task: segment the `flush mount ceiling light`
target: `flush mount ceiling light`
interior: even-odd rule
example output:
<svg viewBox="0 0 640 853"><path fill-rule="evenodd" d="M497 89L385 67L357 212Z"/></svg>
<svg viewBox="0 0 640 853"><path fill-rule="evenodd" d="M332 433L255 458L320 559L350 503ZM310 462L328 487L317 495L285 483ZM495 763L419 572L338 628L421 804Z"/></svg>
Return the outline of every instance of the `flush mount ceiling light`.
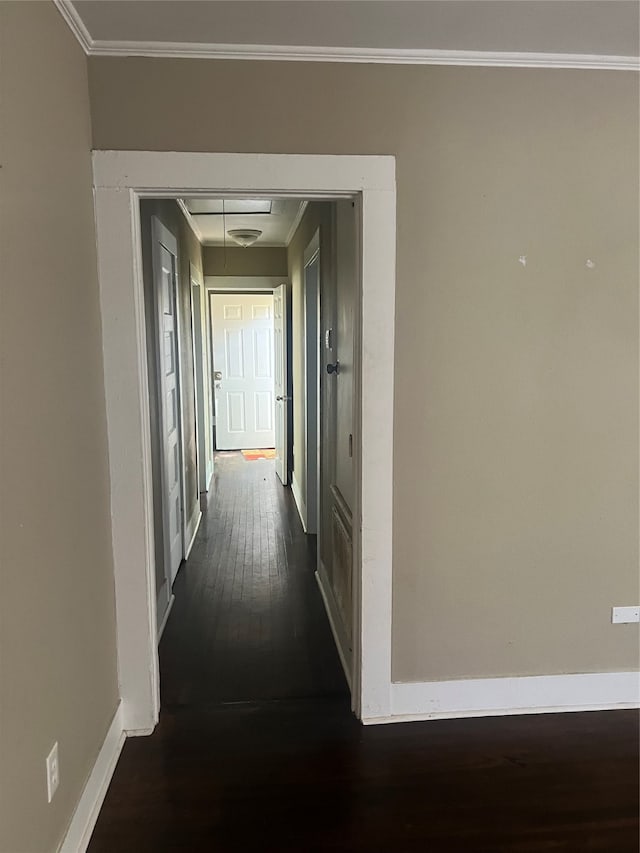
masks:
<svg viewBox="0 0 640 853"><path fill-rule="evenodd" d="M246 248L256 242L261 235L263 231L254 229L234 229L227 231L228 236L236 243L241 246Z"/></svg>

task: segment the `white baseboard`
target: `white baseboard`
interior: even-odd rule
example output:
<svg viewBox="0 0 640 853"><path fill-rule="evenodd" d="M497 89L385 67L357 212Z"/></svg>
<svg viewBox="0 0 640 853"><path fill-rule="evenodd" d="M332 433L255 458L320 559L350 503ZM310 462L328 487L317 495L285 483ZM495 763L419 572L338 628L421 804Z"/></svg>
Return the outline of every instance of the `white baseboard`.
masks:
<svg viewBox="0 0 640 853"><path fill-rule="evenodd" d="M166 608L160 625L158 631L158 635L157 639L159 644L161 639L169 617L172 608L175 600L175 595L171 594L169 601Z"/></svg>
<svg viewBox="0 0 640 853"><path fill-rule="evenodd" d="M640 672L601 672L596 673L500 678L474 679L435 682L391 683L391 716L363 718L363 723L370 724L450 718L627 709L640 707Z"/></svg>
<svg viewBox="0 0 640 853"><path fill-rule="evenodd" d="M185 550L185 555L184 559L188 560L190 554L198 531L202 516L202 513L198 505L197 509L193 514L188 524L185 539L188 544Z"/></svg>
<svg viewBox="0 0 640 853"><path fill-rule="evenodd" d="M294 474L292 477L291 488L294 499L305 533L307 532L306 511L306 505L302 497L302 494L300 486L297 481Z"/></svg>
<svg viewBox="0 0 640 853"><path fill-rule="evenodd" d="M85 853L87 848L121 751L126 738L123 728L123 720L122 703L119 704L81 796L66 834L59 849L59 853Z"/></svg>
<svg viewBox="0 0 640 853"><path fill-rule="evenodd" d="M341 662L349 688L352 690L351 653L336 602L324 568L321 564L315 574L320 591Z"/></svg>

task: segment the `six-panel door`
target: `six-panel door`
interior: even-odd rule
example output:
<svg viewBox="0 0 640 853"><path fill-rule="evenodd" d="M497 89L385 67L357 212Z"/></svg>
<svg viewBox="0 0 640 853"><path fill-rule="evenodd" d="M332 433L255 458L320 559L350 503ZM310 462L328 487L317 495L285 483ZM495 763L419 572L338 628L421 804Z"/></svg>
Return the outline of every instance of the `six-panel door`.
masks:
<svg viewBox="0 0 640 853"><path fill-rule="evenodd" d="M228 294L214 293L212 297L213 358L216 423L216 449L221 450L263 448L273 448L275 443L274 416L274 302L273 294Z"/></svg>

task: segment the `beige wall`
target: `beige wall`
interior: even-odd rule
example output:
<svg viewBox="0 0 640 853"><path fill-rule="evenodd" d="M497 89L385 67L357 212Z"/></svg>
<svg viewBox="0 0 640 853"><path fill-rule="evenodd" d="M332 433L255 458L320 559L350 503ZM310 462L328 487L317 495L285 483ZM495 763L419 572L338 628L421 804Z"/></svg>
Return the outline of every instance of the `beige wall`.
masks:
<svg viewBox="0 0 640 853"><path fill-rule="evenodd" d="M90 120L85 56L52 3L0 3L1 150L0 193L2 286L0 315L2 364L0 462L1 585L0 592L0 850L4 853L50 853L61 841L114 714L118 701L115 650L115 625L106 426L90 156ZM51 804L47 804L45 759L56 740L59 744L60 786Z"/></svg>
<svg viewBox="0 0 640 853"><path fill-rule="evenodd" d="M287 276L287 251L285 247L229 247L225 249L221 247L203 247L203 257L204 275L220 276Z"/></svg>
<svg viewBox="0 0 640 853"><path fill-rule="evenodd" d="M395 448L393 591L393 677L402 680L629 669L638 665L637 627L610 625L610 606L638 602L638 76L633 73L528 69L459 68L98 58L89 61L94 141L97 148L322 153L394 154L397 159L397 272ZM261 91L263 100L218 97L215 111L200 111L212 91L225 92L232 79L234 91ZM172 100L199 117L198 122L166 122L166 103Z"/></svg>

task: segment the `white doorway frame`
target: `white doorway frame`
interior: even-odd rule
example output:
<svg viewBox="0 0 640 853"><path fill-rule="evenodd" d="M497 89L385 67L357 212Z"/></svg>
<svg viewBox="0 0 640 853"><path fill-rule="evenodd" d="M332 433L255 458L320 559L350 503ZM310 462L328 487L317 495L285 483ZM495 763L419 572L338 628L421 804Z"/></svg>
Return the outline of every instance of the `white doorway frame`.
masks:
<svg viewBox="0 0 640 853"><path fill-rule="evenodd" d="M305 350L304 357L305 417L305 492L304 499L306 532L317 534L318 528L320 469L320 355L319 336L320 314L320 277L322 273L320 266L320 231L318 228L303 253L303 301ZM318 277L312 286L307 279L307 269L317 261Z"/></svg>
<svg viewBox="0 0 640 853"><path fill-rule="evenodd" d="M316 199L355 198L361 214L361 268L355 396L359 406L354 443L356 490L354 513L354 586L355 608L352 701L355 714L367 723L390 717L391 709L391 657L394 341L396 222L395 158L390 156L221 154L176 152L94 151L93 164L111 492L111 506L119 681L125 730L130 734L151 733L159 718L160 702L157 640L149 404L139 202L144 197L175 198L198 195L305 198Z"/></svg>
<svg viewBox="0 0 640 853"><path fill-rule="evenodd" d="M209 315L210 319L208 332L209 338L211 357L211 365L212 383L214 403L213 409L216 414L216 424L215 439L213 442L214 453L220 449L217 446L218 437L217 425L218 425L216 405L215 404L215 388L216 382L215 375L215 343L214 308L214 300L216 296L230 296L234 295L243 296L270 296L273 298L274 290L265 288L260 290L245 290L239 287L238 288L216 289L207 290L207 297L209 305ZM275 392L274 397L272 411L272 418L275 426ZM272 309L271 316L272 322L271 329L273 342L273 325L274 319ZM281 285L286 283L280 280Z"/></svg>
<svg viewBox="0 0 640 853"><path fill-rule="evenodd" d="M209 461L207 454L207 426L208 420L206 413L208 403L207 394L208 372L207 359L208 349L206 337L203 332L206 328L203 317L203 310L206 314L203 277L200 271L190 260L189 270L192 312L191 316L193 352L196 418L197 458L198 488L201 494L208 491L210 478Z"/></svg>

